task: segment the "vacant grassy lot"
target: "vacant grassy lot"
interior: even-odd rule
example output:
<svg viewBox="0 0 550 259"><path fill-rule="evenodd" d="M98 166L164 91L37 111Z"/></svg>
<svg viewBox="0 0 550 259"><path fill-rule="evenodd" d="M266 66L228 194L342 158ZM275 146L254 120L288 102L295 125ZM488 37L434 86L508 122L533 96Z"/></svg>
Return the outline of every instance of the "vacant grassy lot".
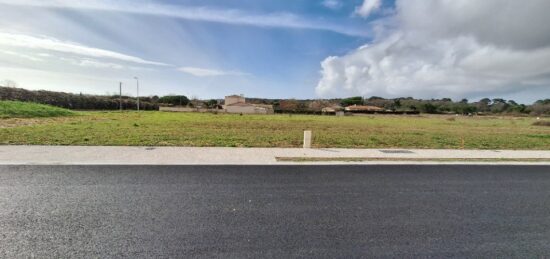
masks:
<svg viewBox="0 0 550 259"><path fill-rule="evenodd" d="M24 123L6 127L1 124L10 124L10 119L0 119L0 144L94 145L193 146L255 147L300 147L304 129L313 130L314 147L368 148L458 148L489 149L550 149L550 128L532 125L535 119L531 118L448 117L442 116L386 116L344 117L296 115L244 115L148 112L82 112L76 116L40 119L34 119L30 125Z"/></svg>
<svg viewBox="0 0 550 259"><path fill-rule="evenodd" d="M9 101L0 101L0 119L9 118L26 118L47 117L66 116L75 114L72 111L48 105L44 105L40 104L27 102Z"/></svg>

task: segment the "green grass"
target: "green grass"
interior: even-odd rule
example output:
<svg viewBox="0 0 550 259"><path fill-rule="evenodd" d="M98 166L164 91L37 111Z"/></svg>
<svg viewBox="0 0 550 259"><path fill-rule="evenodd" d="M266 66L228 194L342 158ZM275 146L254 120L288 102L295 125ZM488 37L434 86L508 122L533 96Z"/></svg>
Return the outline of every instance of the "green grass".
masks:
<svg viewBox="0 0 550 259"><path fill-rule="evenodd" d="M348 117L293 115L246 115L148 112L82 112L80 116L45 119L41 119L31 125L0 128L0 144L92 145L186 146L261 147L301 147L304 130L313 130L313 147L366 148L439 148L494 149L527 149L550 150L550 128L532 125L535 118L457 117L453 122L444 116L356 116Z"/></svg>
<svg viewBox="0 0 550 259"><path fill-rule="evenodd" d="M69 110L48 105L27 102L9 101L0 101L0 118L29 118L50 117L65 116L72 115L75 113Z"/></svg>

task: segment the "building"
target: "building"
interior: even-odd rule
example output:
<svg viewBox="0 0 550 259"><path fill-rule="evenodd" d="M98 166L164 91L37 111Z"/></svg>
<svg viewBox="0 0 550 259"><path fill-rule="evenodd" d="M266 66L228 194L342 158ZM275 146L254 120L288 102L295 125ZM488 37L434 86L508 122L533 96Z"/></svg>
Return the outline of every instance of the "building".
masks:
<svg viewBox="0 0 550 259"><path fill-rule="evenodd" d="M224 111L228 113L251 114L274 114L274 109L272 105L255 104L251 104L247 103L245 97L241 95L231 95L225 97L225 102L223 106Z"/></svg>
<svg viewBox="0 0 550 259"><path fill-rule="evenodd" d="M354 106L349 106L345 108L345 111L349 112L364 113L368 113L381 112L385 111L385 109L378 107L374 106L358 105L352 105Z"/></svg>
<svg viewBox="0 0 550 259"><path fill-rule="evenodd" d="M344 108L338 105L333 105L335 106L325 107L321 109L322 113L335 113L340 111L344 111Z"/></svg>
<svg viewBox="0 0 550 259"><path fill-rule="evenodd" d="M242 95L230 95L225 97L225 105L230 105L240 103L246 103L246 100L244 96Z"/></svg>

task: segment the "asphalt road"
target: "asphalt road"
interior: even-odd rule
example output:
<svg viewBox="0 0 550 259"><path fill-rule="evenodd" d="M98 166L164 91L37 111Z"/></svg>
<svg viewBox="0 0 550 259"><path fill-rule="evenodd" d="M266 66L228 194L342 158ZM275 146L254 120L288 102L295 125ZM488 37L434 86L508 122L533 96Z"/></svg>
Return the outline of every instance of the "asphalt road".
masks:
<svg viewBox="0 0 550 259"><path fill-rule="evenodd" d="M271 257L278 258L301 257L321 258L388 257L429 257L538 258L550 256L550 166L399 166L0 166L0 258L36 257L63 258L156 257L218 257L222 258Z"/></svg>

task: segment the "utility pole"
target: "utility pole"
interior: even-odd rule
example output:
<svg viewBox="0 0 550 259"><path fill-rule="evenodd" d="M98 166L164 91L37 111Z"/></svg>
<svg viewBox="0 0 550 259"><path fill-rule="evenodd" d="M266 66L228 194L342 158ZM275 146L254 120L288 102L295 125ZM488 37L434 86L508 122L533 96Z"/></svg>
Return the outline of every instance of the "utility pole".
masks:
<svg viewBox="0 0 550 259"><path fill-rule="evenodd" d="M121 113L123 109L122 106L122 82L120 82L119 87L119 104L120 108L119 106Z"/></svg>
<svg viewBox="0 0 550 259"><path fill-rule="evenodd" d="M136 79L137 87L137 109L138 113L140 109L139 92L139 79L137 76L133 78Z"/></svg>

